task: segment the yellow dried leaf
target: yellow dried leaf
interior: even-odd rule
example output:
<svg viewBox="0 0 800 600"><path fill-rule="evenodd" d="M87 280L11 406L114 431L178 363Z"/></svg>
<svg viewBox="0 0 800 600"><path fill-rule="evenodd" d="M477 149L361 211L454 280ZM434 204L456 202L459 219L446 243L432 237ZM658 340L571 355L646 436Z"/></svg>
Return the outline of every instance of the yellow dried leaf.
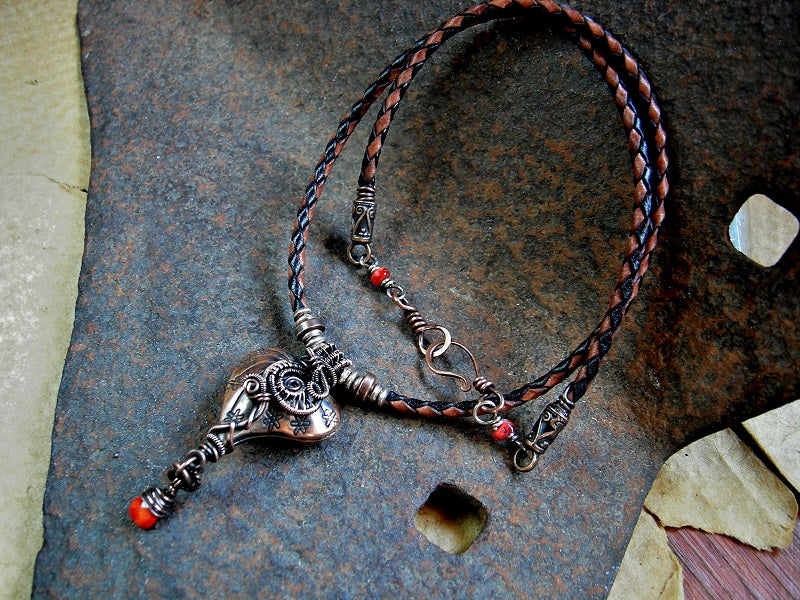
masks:
<svg viewBox="0 0 800 600"><path fill-rule="evenodd" d="M669 548L666 533L649 513L642 511L637 522L613 585L608 596L609 600L628 600L632 598L649 598L661 600L684 600L682 569L676 557Z"/></svg>
<svg viewBox="0 0 800 600"><path fill-rule="evenodd" d="M730 536L759 549L784 548L790 546L798 507L794 495L753 453L731 430L724 430L696 441L668 459L656 479L645 501L645 506L666 526L678 527L689 526L706 531Z"/></svg>
<svg viewBox="0 0 800 600"><path fill-rule="evenodd" d="M800 399L789 404L744 422L744 427L772 462L778 470L794 488L796 492L800 492Z"/></svg>

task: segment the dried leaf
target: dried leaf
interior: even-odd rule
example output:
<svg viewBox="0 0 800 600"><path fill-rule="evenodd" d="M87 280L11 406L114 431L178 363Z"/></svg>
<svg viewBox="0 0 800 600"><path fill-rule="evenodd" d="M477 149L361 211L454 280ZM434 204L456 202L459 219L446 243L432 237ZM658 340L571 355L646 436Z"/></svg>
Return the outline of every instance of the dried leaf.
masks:
<svg viewBox="0 0 800 600"><path fill-rule="evenodd" d="M789 404L744 422L743 425L778 470L794 488L796 492L800 492L800 399Z"/></svg>
<svg viewBox="0 0 800 600"><path fill-rule="evenodd" d="M661 600L684 600L682 569L677 559L669 548L666 533L649 513L642 511L637 522L613 585L608 596L609 600L628 600L632 598L649 598Z"/></svg>
<svg viewBox="0 0 800 600"><path fill-rule="evenodd" d="M645 501L645 506L666 526L678 527L689 526L706 531L728 535L759 549L784 548L790 546L798 507L793 493L757 459L750 449L728 429L696 441L671 457L662 468Z"/></svg>

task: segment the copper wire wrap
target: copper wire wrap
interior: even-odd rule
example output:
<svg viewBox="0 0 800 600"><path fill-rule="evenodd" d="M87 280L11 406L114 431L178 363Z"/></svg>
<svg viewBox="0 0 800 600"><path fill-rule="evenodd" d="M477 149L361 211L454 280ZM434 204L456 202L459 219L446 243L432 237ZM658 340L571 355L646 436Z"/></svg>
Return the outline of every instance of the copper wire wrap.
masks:
<svg viewBox="0 0 800 600"><path fill-rule="evenodd" d="M404 310L404 319L410 327L415 335L421 335L428 329L429 324L415 306L412 310Z"/></svg>
<svg viewBox="0 0 800 600"><path fill-rule="evenodd" d="M159 488L155 487L149 488L141 494L142 499L146 502L151 512L159 519L164 519L168 518L172 511L174 505L176 494L176 490L171 486L168 488Z"/></svg>
<svg viewBox="0 0 800 600"><path fill-rule="evenodd" d="M484 377L480 376L476 377L472 384L474 389L481 394L486 394L494 391L494 383L486 378Z"/></svg>
<svg viewBox="0 0 800 600"><path fill-rule="evenodd" d="M168 519L172 511L178 491L194 492L199 488L202 482L201 475L208 462L215 463L223 455L229 453L232 449L214 432L215 428L207 433L206 439L195 449L189 451L183 461L175 461L166 474L171 484L166 488L150 487L142 493L141 497L151 513L160 520Z"/></svg>

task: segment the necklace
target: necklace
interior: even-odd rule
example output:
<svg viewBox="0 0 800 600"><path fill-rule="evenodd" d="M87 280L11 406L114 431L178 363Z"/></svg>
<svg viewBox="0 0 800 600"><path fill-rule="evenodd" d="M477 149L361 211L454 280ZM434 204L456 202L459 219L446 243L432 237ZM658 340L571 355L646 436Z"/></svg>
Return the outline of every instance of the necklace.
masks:
<svg viewBox="0 0 800 600"><path fill-rule="evenodd" d="M131 502L129 510L134 523L148 530L170 515L179 491L197 491L206 465L233 451L237 444L254 438L275 437L306 443L322 441L337 431L341 419L331 394L402 413L439 418L470 418L511 450L511 463L517 471L530 471L567 423L576 402L584 396L611 344L646 272L664 214L664 201L668 192L666 138L660 110L646 76L630 52L612 34L586 16L548 0L488 0L471 6L448 20L398 55L375 79L345 115L323 153L298 208L290 245L288 282L297 338L305 347L305 354L297 358L275 348L251 354L231 373L223 398L220 422L210 428L204 441L168 470L168 487L151 487ZM415 76L439 47L459 31L500 18L537 18L573 39L603 76L612 93L626 131L634 177L633 216L624 258L606 313L590 334L549 371L518 388L504 393L481 373L476 355L444 326L429 321L386 267L379 263L372 248L376 210L376 172L384 143L398 109ZM438 375L456 380L464 393L474 391L478 397L456 401L415 399L384 386L369 372L362 373L325 337L325 327L306 304L305 261L310 222L325 183L351 134L372 105L386 94L367 142L353 208L348 260L401 310L428 369ZM504 413L546 393L575 374L559 396L545 407L529 433L524 434ZM447 368L444 362L459 356L470 368L469 375Z"/></svg>

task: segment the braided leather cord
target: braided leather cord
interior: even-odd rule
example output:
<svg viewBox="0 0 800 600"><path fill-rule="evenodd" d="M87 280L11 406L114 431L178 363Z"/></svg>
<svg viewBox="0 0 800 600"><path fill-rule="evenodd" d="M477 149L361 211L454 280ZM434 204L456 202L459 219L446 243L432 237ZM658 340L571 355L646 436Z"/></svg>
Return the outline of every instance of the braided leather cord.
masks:
<svg viewBox="0 0 800 600"><path fill-rule="evenodd" d="M297 308L302 306L303 285L302 267L310 213L333 163L347 138L372 103L388 87L389 91L373 127L362 165L360 184L373 184L379 157L391 123L412 80L435 50L451 36L471 26L500 17L528 16L535 12L552 18L557 26L573 36L595 66L603 75L613 94L627 132L634 173L634 215L626 255L606 313L592 333L550 371L518 389L506 394L506 409L511 408L545 393L578 369L578 373L568 392L573 402L582 397L598 370L600 362L610 349L612 339L638 290L639 283L647 269L650 255L656 244L658 230L664 217L664 200L668 192L666 142L660 111L646 76L632 56L613 35L593 21L577 12L546 1L490 0L471 7L445 22L390 63L341 123L315 171L315 176L300 207L290 255L290 289ZM477 400L465 400L460 402L428 401L407 397L393 391L387 396L387 403L398 411L430 416L460 417L469 414ZM630 96L623 79L633 86L634 94ZM638 114L646 110L647 120L644 124ZM655 158L655 171L652 166L652 154Z"/></svg>
<svg viewBox="0 0 800 600"><path fill-rule="evenodd" d="M288 261L289 266L288 283L292 311L305 308L305 258L310 222L326 181L335 163L351 135L371 106L384 92L387 86L396 80L408 61L423 60L447 39L462 30L464 25L473 25L497 18L501 9L488 2L467 9L427 35L420 38L391 62L365 90L360 99L356 101L338 124L335 135L328 142L316 166L311 180L298 207L296 220L291 238Z"/></svg>
<svg viewBox="0 0 800 600"><path fill-rule="evenodd" d="M591 335L548 372L525 386L506 394L507 409L543 394L581 367L571 391L574 401L583 395L596 372L600 361L610 348L611 340L638 289L638 284L647 268L650 253L655 246L657 230L663 218L663 199L667 191L666 175L667 161L664 149L665 138L658 108L652 95L648 80L628 51L608 32L586 17L576 18L576 13L560 12L554 13L567 20L566 31L576 23L584 24L592 39L576 34L579 44L605 78L615 97L628 133L636 182L635 212L628 252L608 311ZM360 185L373 185L378 159L391 122L411 81L423 64L417 63L408 67L412 75L402 74L393 82L373 128L364 157ZM602 50L606 50L619 59L625 75L634 78L640 102L646 107L658 156L657 163L659 183L653 203L652 184L644 129L636 108L616 70L609 65ZM397 410L433 415L462 416L474 406L477 401L465 401L457 403L431 402L406 397L392 391L387 401Z"/></svg>
<svg viewBox="0 0 800 600"><path fill-rule="evenodd" d="M296 220L291 239L288 262L289 266L288 274L290 298L293 312L306 307L304 299L305 292L304 273L305 256L309 227L315 206L321 196L322 190L336 160L341 153L347 141L363 117L377 98L381 96L389 83L393 81L408 56L424 43L425 38L421 38L408 49L399 55L368 85L360 99L354 103L337 127L336 133L328 142L317 165L298 208Z"/></svg>
<svg viewBox="0 0 800 600"><path fill-rule="evenodd" d="M613 337L638 290L638 284L647 268L650 253L655 246L657 231L663 218L663 199L667 191L666 178L667 158L664 149L665 138L660 119L660 111L652 95L649 83L634 59L611 34L589 19L565 9L547 14L565 19L564 29L576 35L579 45L603 74L613 93L627 131L636 182L634 217L628 249L608 311L590 336L580 344L552 369L532 382L505 395L506 410L542 395L569 376L577 368L582 368L569 391L574 402L584 394L602 359L608 351ZM374 186L378 160L391 123L411 82L425 62L421 61L409 65L392 84L378 116L365 152L359 184ZM648 108L648 115L651 119L659 159L658 172L659 183L663 182L654 204L652 196L652 175L644 128L636 107L619 75L603 54L604 50L619 58L625 73L635 75L639 102ZM476 400L457 402L427 401L407 397L393 391L387 398L388 405L402 412L414 412L430 416L464 416L476 405ZM592 39L576 33L575 23L584 24Z"/></svg>

